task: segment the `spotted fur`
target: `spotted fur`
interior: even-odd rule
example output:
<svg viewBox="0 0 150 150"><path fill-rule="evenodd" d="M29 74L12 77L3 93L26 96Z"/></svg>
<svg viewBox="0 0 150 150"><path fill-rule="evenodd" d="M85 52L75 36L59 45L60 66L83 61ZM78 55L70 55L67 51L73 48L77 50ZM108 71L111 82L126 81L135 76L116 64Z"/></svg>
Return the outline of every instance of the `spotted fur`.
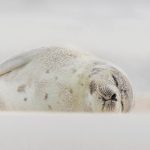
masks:
<svg viewBox="0 0 150 150"><path fill-rule="evenodd" d="M100 59L90 55L78 52L73 50L56 47L50 48L43 48L38 50L34 50L18 56L9 60L8 60L0 65L0 103L2 103L0 110L6 110L49 111L82 111L105 112L110 111L115 112L128 111L131 109L132 101L132 90L128 80L123 73L108 63L104 62ZM115 98L112 95L116 93ZM116 98L116 102L114 99Z"/></svg>

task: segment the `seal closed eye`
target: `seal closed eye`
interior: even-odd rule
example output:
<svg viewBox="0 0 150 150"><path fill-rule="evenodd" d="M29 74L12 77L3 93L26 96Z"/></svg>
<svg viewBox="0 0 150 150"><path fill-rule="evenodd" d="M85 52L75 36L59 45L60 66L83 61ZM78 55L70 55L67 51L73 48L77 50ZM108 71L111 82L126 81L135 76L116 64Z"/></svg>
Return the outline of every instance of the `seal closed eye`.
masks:
<svg viewBox="0 0 150 150"><path fill-rule="evenodd" d="M113 74L112 77L113 78L116 85L118 88L118 84L119 85L117 80L115 76Z"/></svg>

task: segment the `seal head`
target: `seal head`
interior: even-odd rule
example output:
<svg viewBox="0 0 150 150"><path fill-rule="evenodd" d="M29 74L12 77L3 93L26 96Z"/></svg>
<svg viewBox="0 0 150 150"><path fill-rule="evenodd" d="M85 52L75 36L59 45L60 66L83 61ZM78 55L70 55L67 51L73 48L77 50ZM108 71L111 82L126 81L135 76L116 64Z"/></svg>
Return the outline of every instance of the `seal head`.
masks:
<svg viewBox="0 0 150 150"><path fill-rule="evenodd" d="M109 67L105 68L97 67L98 68L93 70L97 70L96 73L91 72L90 78L89 89L89 93L87 98L89 103L91 103L92 106L93 104L93 108L97 110L94 111L111 112L128 112L131 108L133 104L133 95L131 85L126 76L121 72L115 68L113 67Z"/></svg>

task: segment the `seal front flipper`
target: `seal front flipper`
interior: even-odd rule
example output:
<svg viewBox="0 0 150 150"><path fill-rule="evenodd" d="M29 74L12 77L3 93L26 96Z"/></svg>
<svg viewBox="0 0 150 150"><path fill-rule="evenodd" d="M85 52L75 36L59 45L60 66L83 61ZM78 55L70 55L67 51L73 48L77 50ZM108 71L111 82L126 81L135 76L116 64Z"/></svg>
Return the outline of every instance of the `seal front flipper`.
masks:
<svg viewBox="0 0 150 150"><path fill-rule="evenodd" d="M24 53L13 58L9 59L5 61L1 64L0 65L0 76L1 76L10 72L27 64L35 57L33 56L39 55L37 54L42 53L40 52L44 50L42 49L37 49L39 50L34 50Z"/></svg>

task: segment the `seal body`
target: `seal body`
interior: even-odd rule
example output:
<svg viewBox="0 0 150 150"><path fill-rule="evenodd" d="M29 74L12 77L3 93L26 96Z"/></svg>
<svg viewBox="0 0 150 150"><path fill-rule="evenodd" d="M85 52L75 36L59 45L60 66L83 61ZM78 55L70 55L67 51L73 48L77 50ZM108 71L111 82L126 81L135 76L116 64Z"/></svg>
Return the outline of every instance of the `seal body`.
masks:
<svg viewBox="0 0 150 150"><path fill-rule="evenodd" d="M71 50L62 48L52 47L54 48L45 48L37 50L32 51L16 57L5 62L0 66L0 110L18 110L22 111L24 110L35 111L33 110L42 111L78 111L105 112L109 111L118 112L125 111L125 112L129 111L132 105L132 90L129 82L125 75L113 66L107 63L96 57ZM115 100L110 99L114 98Z"/></svg>

